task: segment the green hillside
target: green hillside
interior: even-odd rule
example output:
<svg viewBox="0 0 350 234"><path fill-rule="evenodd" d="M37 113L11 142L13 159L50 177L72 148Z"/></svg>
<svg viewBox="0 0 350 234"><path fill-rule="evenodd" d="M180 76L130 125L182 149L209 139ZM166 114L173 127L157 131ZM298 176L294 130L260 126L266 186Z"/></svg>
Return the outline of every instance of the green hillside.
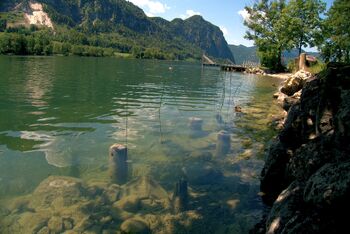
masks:
<svg viewBox="0 0 350 234"><path fill-rule="evenodd" d="M41 47L47 47L46 52L51 53L55 44L59 47L68 47L61 52L77 54L73 51L84 51L79 55L83 55L88 48L100 49L100 55L105 53L106 48L114 52L128 53L140 58L175 59L200 59L203 52L213 57L234 60L221 31L218 27L206 21L201 16L194 16L186 20L176 19L170 22L160 18L147 17L141 9L126 0L102 0L98 1L88 0L36 0L43 5L43 9L53 22L54 30L39 26L35 27L24 24L24 14L31 10L28 0L1 0L0 5L0 33L0 42L5 45L7 40L19 40L22 45L17 48L13 48L9 50L0 49L0 53L33 54L32 48L28 48L29 41L41 41ZM44 54L46 49L37 52ZM51 43L46 44L47 40Z"/></svg>
<svg viewBox="0 0 350 234"><path fill-rule="evenodd" d="M238 64L242 64L246 62L259 63L259 59L257 55L257 49L255 46L251 47L247 47L243 45L229 45L229 47L232 53L234 54L236 63Z"/></svg>

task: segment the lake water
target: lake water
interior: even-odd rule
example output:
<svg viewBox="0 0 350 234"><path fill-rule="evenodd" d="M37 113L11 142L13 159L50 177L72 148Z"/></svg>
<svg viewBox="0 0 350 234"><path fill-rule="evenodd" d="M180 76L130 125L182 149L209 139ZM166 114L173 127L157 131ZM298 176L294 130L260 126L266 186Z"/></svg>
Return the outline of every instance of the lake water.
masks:
<svg viewBox="0 0 350 234"><path fill-rule="evenodd" d="M71 233L114 233L122 226L128 228L141 228L143 233L150 231L154 233L247 233L249 229L260 217L263 207L259 197L259 174L263 164L264 147L275 133L268 125L270 116L279 111L271 97L280 81L270 78L223 72L215 68L202 68L199 64L165 61L123 60L108 58L49 57L0 57L0 202L0 233L44 233L49 230L59 233L70 230L77 231ZM102 195L111 187L109 173L109 147L115 143L124 144L128 149L128 184L116 187L118 195L113 199L101 200ZM56 208L52 199L44 206L33 202L37 199L49 199L38 195L40 186L49 178L48 194L56 189L58 198L63 186L50 187L54 182L72 179L70 177L78 178L83 192L74 197L76 211L81 213L67 212L74 206L66 204ZM188 183L188 201L182 211L174 211L173 192L176 184L181 178ZM218 154L218 133L223 130L230 135L229 152ZM203 119L202 130L192 130L189 125L192 117ZM87 202L93 203L84 213L80 212ZM99 220L83 226L89 217ZM59 223L57 231L53 231L55 220ZM235 112L235 106L241 107L242 112ZM98 186L100 193L91 191ZM142 191L148 191L146 196Z"/></svg>

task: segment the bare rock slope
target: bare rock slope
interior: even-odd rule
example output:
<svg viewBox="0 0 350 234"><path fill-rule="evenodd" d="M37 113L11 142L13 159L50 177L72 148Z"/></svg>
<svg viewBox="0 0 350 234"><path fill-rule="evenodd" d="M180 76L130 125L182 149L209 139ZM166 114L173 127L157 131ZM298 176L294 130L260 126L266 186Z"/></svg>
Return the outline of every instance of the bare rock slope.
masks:
<svg viewBox="0 0 350 234"><path fill-rule="evenodd" d="M350 207L349 197L350 193L350 136L350 65L330 64L327 69L315 78L304 83L300 100L296 101L289 109L288 115L283 128L270 147L266 158L266 162L261 174L261 189L265 203L271 205L271 209L266 215L265 219L251 232L256 233L341 233L346 228L348 219L345 215Z"/></svg>

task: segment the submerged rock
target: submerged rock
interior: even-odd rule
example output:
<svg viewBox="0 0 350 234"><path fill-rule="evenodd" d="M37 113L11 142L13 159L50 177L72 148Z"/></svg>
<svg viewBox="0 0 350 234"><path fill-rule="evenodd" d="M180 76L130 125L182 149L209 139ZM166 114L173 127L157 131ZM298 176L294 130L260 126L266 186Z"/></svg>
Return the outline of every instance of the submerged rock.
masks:
<svg viewBox="0 0 350 234"><path fill-rule="evenodd" d="M133 213L137 213L141 208L141 202L140 198L136 195L132 195L125 197L114 203L113 206L120 208L122 210Z"/></svg>
<svg viewBox="0 0 350 234"><path fill-rule="evenodd" d="M141 176L143 177L136 178L128 183L122 187L122 189L120 197L122 198L127 196L134 195L136 194L139 198L143 199L143 198L164 199L169 199L168 193L154 180L149 176Z"/></svg>
<svg viewBox="0 0 350 234"><path fill-rule="evenodd" d="M150 230L148 226L145 221L141 219L132 218L127 220L122 223L120 228L123 234L124 233L133 233L142 234L146 234L150 233Z"/></svg>
<svg viewBox="0 0 350 234"><path fill-rule="evenodd" d="M222 178L222 172L214 167L211 163L206 163L202 164L197 162L198 163L193 163L189 165L188 165L184 168L184 172L190 184L196 185L200 185L211 184L219 182Z"/></svg>
<svg viewBox="0 0 350 234"><path fill-rule="evenodd" d="M86 191L81 180L74 178L68 177L54 176L51 176L39 184L39 185L35 190L30 200L29 207L36 208L40 207L41 209L45 208L56 207L62 209L62 207L65 207L73 205L76 203L77 198L82 197L86 194Z"/></svg>
<svg viewBox="0 0 350 234"><path fill-rule="evenodd" d="M0 231L6 233L89 233L114 233L120 228L126 232L139 233L149 233L150 227L137 219L137 223L133 218L138 214L155 214L159 215L163 214L172 213L171 205L168 193L154 180L149 177L139 177L122 186L104 183L95 183L88 185L76 178L56 176L51 176L39 184L39 185L32 194L24 198L20 198L9 206L9 214L0 220ZM119 224L125 221L122 228Z"/></svg>

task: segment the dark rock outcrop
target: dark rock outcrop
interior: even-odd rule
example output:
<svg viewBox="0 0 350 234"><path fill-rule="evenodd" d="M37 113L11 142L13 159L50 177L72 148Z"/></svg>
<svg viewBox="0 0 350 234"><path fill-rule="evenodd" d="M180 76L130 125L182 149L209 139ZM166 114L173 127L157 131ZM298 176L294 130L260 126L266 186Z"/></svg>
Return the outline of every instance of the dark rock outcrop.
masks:
<svg viewBox="0 0 350 234"><path fill-rule="evenodd" d="M301 98L291 106L283 129L270 147L266 158L266 162L261 174L261 187L264 202L272 206L265 218L256 229L258 233L340 233L347 225L348 219L341 214L349 209L350 205L349 197L350 193L350 149L349 145L350 115L350 65L329 64L327 69L321 73L314 79L306 81L303 87ZM265 222L265 226L260 225Z"/></svg>

